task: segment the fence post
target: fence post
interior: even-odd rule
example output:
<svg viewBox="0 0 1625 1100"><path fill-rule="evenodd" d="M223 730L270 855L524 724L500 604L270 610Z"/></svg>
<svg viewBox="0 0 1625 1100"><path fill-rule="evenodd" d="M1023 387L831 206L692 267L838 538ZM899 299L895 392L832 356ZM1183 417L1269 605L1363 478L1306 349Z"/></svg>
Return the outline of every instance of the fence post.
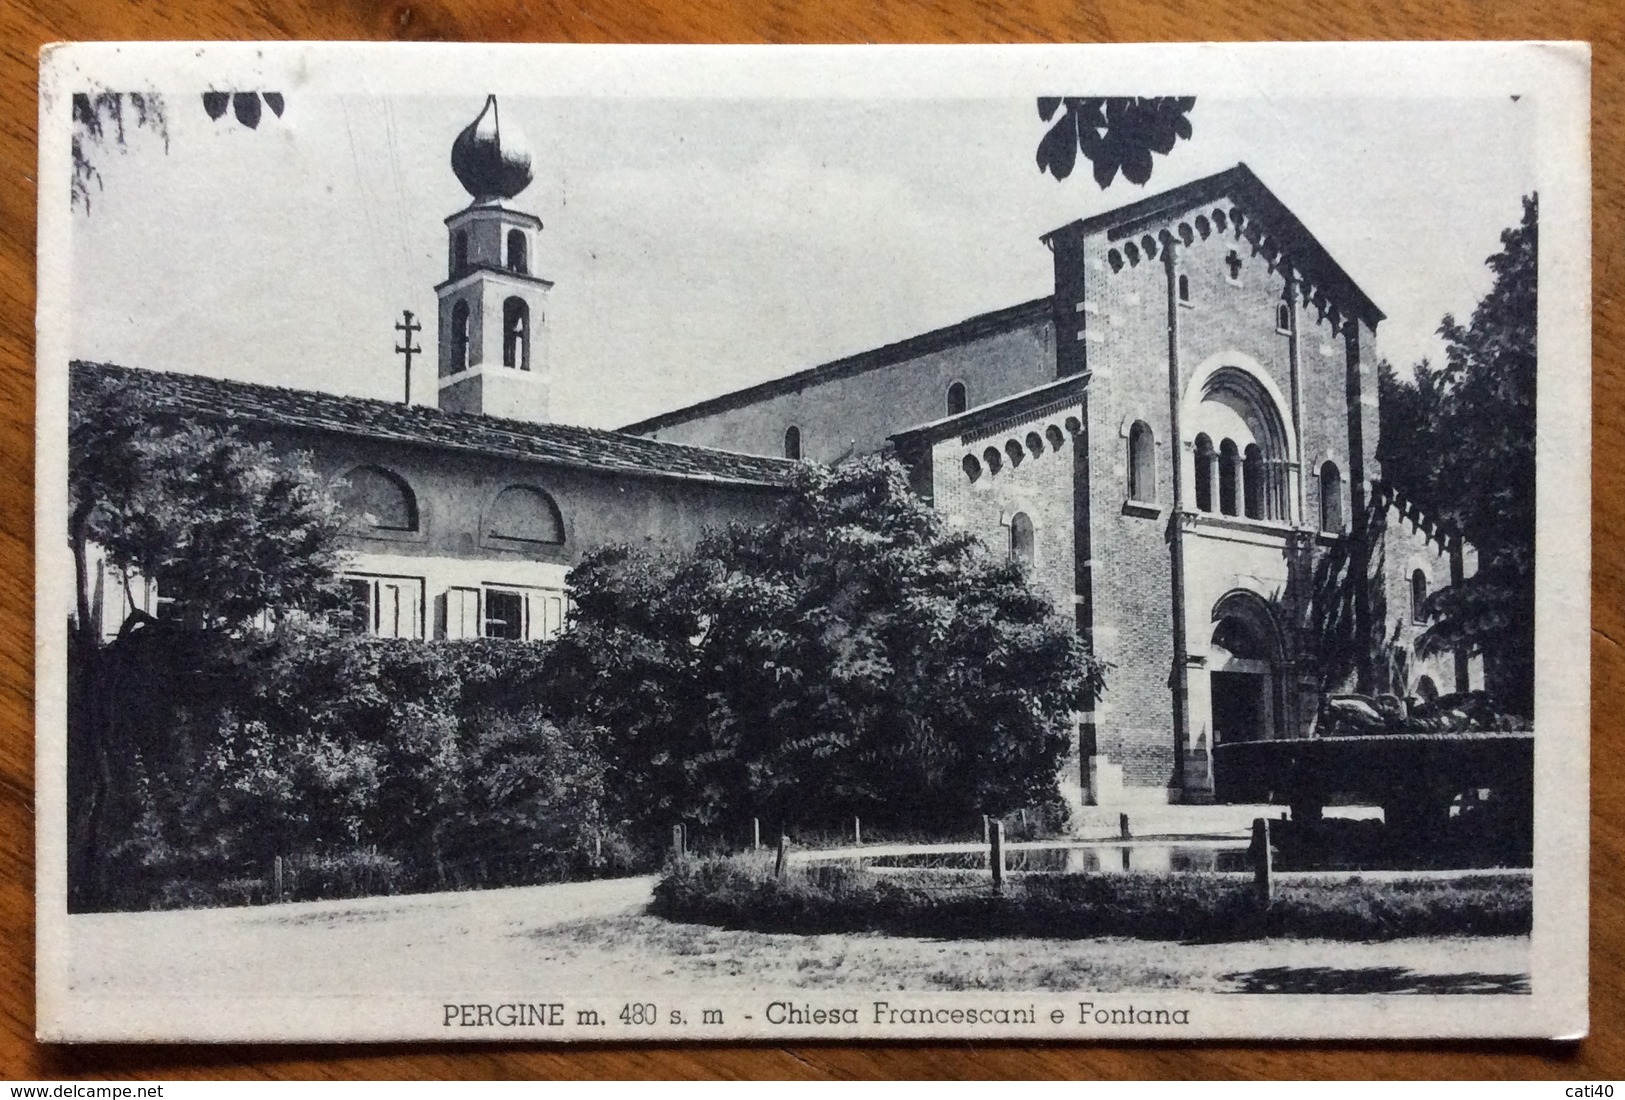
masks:
<svg viewBox="0 0 1625 1100"><path fill-rule="evenodd" d="M276 855L274 859L273 872L275 901L279 903L284 899L284 861L282 855Z"/></svg>
<svg viewBox="0 0 1625 1100"><path fill-rule="evenodd" d="M990 867L993 887L996 892L1002 890L1004 874L1004 832L1002 819L991 823L990 834Z"/></svg>
<svg viewBox="0 0 1625 1100"><path fill-rule="evenodd" d="M990 819L988 814L982 814L983 838L983 843L986 844L990 843Z"/></svg>
<svg viewBox="0 0 1625 1100"><path fill-rule="evenodd" d="M774 872L776 878L783 878L786 870L788 849L790 842L788 837L781 834L779 839Z"/></svg>
<svg viewBox="0 0 1625 1100"><path fill-rule="evenodd" d="M1131 830L1129 816L1125 811L1119 815L1120 838L1124 840L1131 839L1132 835Z"/></svg>
<svg viewBox="0 0 1625 1100"><path fill-rule="evenodd" d="M680 825L673 825L671 829L671 845L673 856L679 858L683 857L684 851L684 839L682 826Z"/></svg>
<svg viewBox="0 0 1625 1100"><path fill-rule="evenodd" d="M1267 907L1273 902L1273 865L1270 838L1270 821L1261 817L1254 820L1252 830L1252 837L1249 853L1252 857L1255 874L1255 889L1260 903Z"/></svg>
<svg viewBox="0 0 1625 1100"><path fill-rule="evenodd" d="M753 850L760 850L761 846L761 835L759 818L752 818L752 844Z"/></svg>
<svg viewBox="0 0 1625 1100"><path fill-rule="evenodd" d="M859 817L855 815L853 820L854 826L854 846L862 846L861 827L861 822Z"/></svg>

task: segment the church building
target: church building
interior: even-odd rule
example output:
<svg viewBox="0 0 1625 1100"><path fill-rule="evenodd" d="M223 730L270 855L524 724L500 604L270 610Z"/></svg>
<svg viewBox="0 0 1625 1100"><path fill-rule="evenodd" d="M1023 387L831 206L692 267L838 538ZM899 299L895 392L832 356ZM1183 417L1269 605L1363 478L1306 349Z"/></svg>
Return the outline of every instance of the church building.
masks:
<svg viewBox="0 0 1625 1100"><path fill-rule="evenodd" d="M1111 668L1104 697L1079 725L1075 772L1065 784L1093 803L1213 800L1215 743L1308 735L1325 693L1354 686L1326 681L1312 623L1317 569L1330 553L1358 551L1381 583L1354 596L1363 636L1385 639L1389 666L1366 673L1367 689L1423 697L1482 687L1482 662L1415 654L1426 596L1477 566L1470 546L1431 523L1382 480L1376 457L1379 420L1375 331L1384 315L1289 209L1242 163L1232 169L1058 229L1043 237L1055 270L1053 294L630 425L622 430L655 439L819 460L890 448L908 466L917 492L982 539L1027 563Z"/></svg>
<svg viewBox="0 0 1625 1100"><path fill-rule="evenodd" d="M112 373L141 388L163 414L237 425L246 436L310 452L320 470L344 481L352 515L350 584L370 630L389 636L546 638L563 627L569 570L587 550L615 541L691 548L708 525L768 517L794 464L886 451L904 462L918 494L992 547L1025 563L1110 667L1104 698L1081 719L1062 787L1069 800L1098 804L1223 800L1211 767L1216 743L1307 736L1325 694L1354 686L1329 680L1315 644L1316 589L1328 557L1368 562L1378 584L1355 587L1354 612L1364 636L1384 638L1387 659L1357 676L1364 688L1422 697L1483 686L1479 661L1414 653L1427 593L1473 572L1473 550L1423 516L1381 478L1375 331L1384 314L1245 164L1052 231L1041 239L1053 261L1053 294L631 424L614 433L550 422L547 299L552 284L535 270L541 221L513 204L532 178L530 157L493 97L452 145L451 166L473 202L447 219L447 278L436 287L438 408L423 407L96 364L74 364L75 384ZM120 587L107 581L104 622L123 621Z"/></svg>

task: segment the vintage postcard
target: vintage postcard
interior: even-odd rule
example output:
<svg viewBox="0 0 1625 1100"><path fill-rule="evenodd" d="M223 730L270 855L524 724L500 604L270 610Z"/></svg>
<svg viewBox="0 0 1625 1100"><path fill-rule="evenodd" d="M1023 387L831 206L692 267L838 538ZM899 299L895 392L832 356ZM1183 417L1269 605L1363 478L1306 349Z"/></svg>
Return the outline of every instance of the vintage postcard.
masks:
<svg viewBox="0 0 1625 1100"><path fill-rule="evenodd" d="M1581 43L926 48L731 48L300 44L79 44L41 55L38 397L38 1033L48 1041L1059 1039L1576 1036L1586 1033L1590 379L1589 50Z"/></svg>

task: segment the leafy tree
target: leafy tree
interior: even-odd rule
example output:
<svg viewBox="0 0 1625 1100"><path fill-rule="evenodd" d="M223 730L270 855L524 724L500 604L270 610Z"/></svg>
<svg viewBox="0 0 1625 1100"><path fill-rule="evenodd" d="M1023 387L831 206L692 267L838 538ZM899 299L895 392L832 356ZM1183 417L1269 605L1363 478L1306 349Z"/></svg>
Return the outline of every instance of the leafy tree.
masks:
<svg viewBox="0 0 1625 1100"><path fill-rule="evenodd" d="M332 595L341 558L338 540L343 522L337 500L303 454L279 457L268 444L247 442L234 431L185 422L164 424L128 380L76 373L69 415L69 540L76 565L78 632L92 642L100 634L92 615L88 570L90 546L97 545L115 572L157 580L163 593L179 602L192 626L237 633L265 611L315 610Z"/></svg>
<svg viewBox="0 0 1625 1100"><path fill-rule="evenodd" d="M1485 655L1494 689L1506 706L1527 716L1533 709L1536 339L1538 200L1526 196L1521 223L1501 233L1502 249L1486 260L1496 279L1465 327L1446 315L1438 331L1447 343L1446 364L1438 370L1422 363L1412 381L1383 377L1383 435L1378 454L1386 476L1466 539L1478 552L1477 574L1434 593L1427 607L1433 622L1418 641L1422 652L1453 650Z"/></svg>
<svg viewBox="0 0 1625 1100"><path fill-rule="evenodd" d="M677 820L716 825L753 816L780 823L831 823L848 814L926 828L1055 799L1057 770L1068 748L1070 716L1099 696L1104 668L1019 564L996 558L910 491L904 469L892 459L867 458L833 469L804 464L778 521L713 533L690 555L663 555L617 546L590 555L572 574L574 627L557 644L559 704L604 730L611 798L652 835Z"/></svg>
<svg viewBox="0 0 1625 1100"><path fill-rule="evenodd" d="M1168 155L1178 140L1192 137L1192 127L1188 115L1196 103L1195 97L1040 97L1037 102L1041 121L1055 120L1038 145L1036 157L1040 172L1049 171L1058 182L1069 177L1080 153L1091 163L1096 182L1101 189L1108 187L1120 171L1129 182L1142 186L1152 176L1153 154Z"/></svg>
<svg viewBox="0 0 1625 1100"><path fill-rule="evenodd" d="M1378 363L1379 398L1381 413L1381 431L1376 453L1386 481L1402 487L1406 494L1430 516L1442 516L1442 501L1437 498L1440 488L1436 481L1437 460L1442 441L1437 438L1446 401L1445 372L1424 359L1405 377L1384 359Z"/></svg>
<svg viewBox="0 0 1625 1100"><path fill-rule="evenodd" d="M104 891L107 852L140 813L143 778L189 748L172 741L165 721L145 721L152 706L188 705L213 692L227 698L252 655L251 621L266 611L319 610L335 592L341 518L337 502L303 456L279 457L267 445L245 442L235 432L161 418L130 380L75 370L69 405L69 541L76 573L76 613L70 630L68 700L70 883L82 902ZM157 621L140 609L131 611L113 643L104 646L89 575L93 546L102 552L110 578L148 577L181 609L187 631Z"/></svg>

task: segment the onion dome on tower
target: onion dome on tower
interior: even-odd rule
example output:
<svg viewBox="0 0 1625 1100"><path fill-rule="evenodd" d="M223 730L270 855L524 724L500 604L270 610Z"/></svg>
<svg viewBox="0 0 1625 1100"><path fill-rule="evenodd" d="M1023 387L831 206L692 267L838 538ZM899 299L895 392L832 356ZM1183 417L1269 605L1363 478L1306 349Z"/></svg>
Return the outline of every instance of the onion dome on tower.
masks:
<svg viewBox="0 0 1625 1100"><path fill-rule="evenodd" d="M552 283L537 273L542 222L532 213L516 208L509 203L532 182L532 156L516 125L500 116L496 96L490 95L476 118L454 138L450 159L451 170L475 201L444 219L448 231L447 278L435 287L439 302L439 406L444 410L546 422L550 380L547 356L546 304Z"/></svg>
<svg viewBox="0 0 1625 1100"><path fill-rule="evenodd" d="M482 111L455 139L451 153L451 165L456 177L477 203L499 202L515 197L532 182L531 153L523 135L515 125L501 123L496 96L489 94Z"/></svg>

